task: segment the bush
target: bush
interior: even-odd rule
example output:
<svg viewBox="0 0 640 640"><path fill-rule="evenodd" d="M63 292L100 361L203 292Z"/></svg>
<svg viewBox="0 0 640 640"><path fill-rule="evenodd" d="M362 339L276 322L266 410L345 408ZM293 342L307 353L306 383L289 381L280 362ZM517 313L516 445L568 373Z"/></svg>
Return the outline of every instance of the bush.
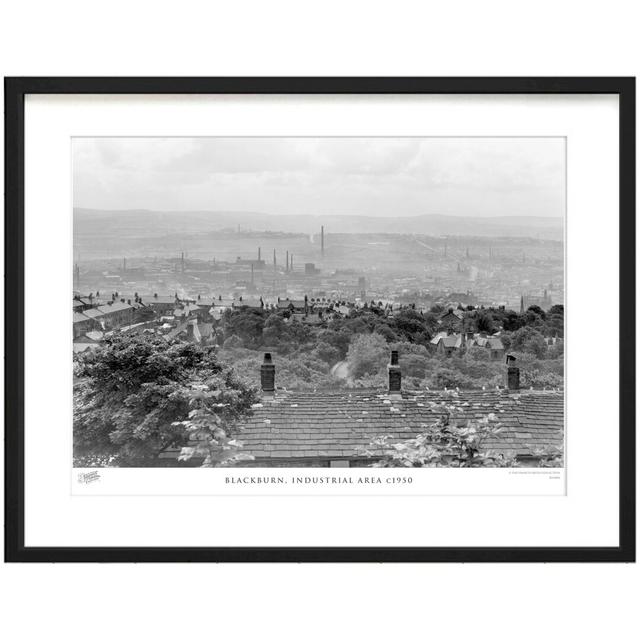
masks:
<svg viewBox="0 0 640 640"><path fill-rule="evenodd" d="M388 361L389 355L389 350L385 339L381 336L377 334L356 335L351 341L347 355L347 359L351 375L355 378L360 378L366 375L375 375L380 373Z"/></svg>
<svg viewBox="0 0 640 640"><path fill-rule="evenodd" d="M416 378L420 379L424 379L429 369L429 365L430 359L425 356L423 356L412 354L411 354L400 357L400 363L403 376Z"/></svg>
<svg viewBox="0 0 640 640"><path fill-rule="evenodd" d="M223 347L227 349L242 348L243 346L243 340L236 335L232 335L225 339L223 343Z"/></svg>
<svg viewBox="0 0 640 640"><path fill-rule="evenodd" d="M341 353L338 348L324 341L319 341L312 353L314 357L318 358L321 360L330 364L334 364L341 360Z"/></svg>
<svg viewBox="0 0 640 640"><path fill-rule="evenodd" d="M458 371L447 368L439 368L429 377L427 386L438 389L442 389L446 388L450 389L458 387L461 388L473 388L474 386L473 381L467 376Z"/></svg>

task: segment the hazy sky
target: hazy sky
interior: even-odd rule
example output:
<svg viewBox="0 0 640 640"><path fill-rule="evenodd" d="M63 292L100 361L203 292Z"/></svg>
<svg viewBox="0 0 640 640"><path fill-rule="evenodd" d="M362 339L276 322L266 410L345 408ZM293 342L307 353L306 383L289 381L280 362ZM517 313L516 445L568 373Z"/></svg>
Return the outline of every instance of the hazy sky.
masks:
<svg viewBox="0 0 640 640"><path fill-rule="evenodd" d="M499 216L564 216L565 166L564 139L558 138L76 138L73 142L74 207L106 209L200 210L251 211L287 214L346 214L382 216L436 214Z"/></svg>

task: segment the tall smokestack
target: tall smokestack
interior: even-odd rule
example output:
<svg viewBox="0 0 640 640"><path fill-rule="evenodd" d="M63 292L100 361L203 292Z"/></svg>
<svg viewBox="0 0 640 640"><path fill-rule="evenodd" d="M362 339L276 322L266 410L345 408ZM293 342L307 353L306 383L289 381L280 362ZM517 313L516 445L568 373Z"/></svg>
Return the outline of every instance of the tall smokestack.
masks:
<svg viewBox="0 0 640 640"><path fill-rule="evenodd" d="M258 247L258 261L262 260L261 259L261 247Z"/></svg>
<svg viewBox="0 0 640 640"><path fill-rule="evenodd" d="M286 254L286 272L290 271L289 270L289 253L287 249Z"/></svg>
<svg viewBox="0 0 640 640"><path fill-rule="evenodd" d="M324 256L324 226L321 226L321 254L323 258Z"/></svg>
<svg viewBox="0 0 640 640"><path fill-rule="evenodd" d="M126 272L126 258L123 258L123 272Z"/></svg>
<svg viewBox="0 0 640 640"><path fill-rule="evenodd" d="M276 269L276 265L277 267L276 260L276 251L274 248L273 253L273 260L274 272Z"/></svg>

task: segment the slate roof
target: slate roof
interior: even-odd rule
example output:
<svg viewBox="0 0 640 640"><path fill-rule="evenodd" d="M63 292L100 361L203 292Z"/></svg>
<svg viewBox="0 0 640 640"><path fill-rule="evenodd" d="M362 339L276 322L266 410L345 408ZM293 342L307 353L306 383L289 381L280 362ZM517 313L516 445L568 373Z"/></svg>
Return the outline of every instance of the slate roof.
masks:
<svg viewBox="0 0 640 640"><path fill-rule="evenodd" d="M294 299L292 300L288 299L285 300L279 300L277 303L277 308L282 309L289 309L291 306L295 309L305 309L305 303L304 299Z"/></svg>
<svg viewBox="0 0 640 640"><path fill-rule="evenodd" d="M73 323L76 324L74 323L84 322L90 320L87 316L77 312L73 312Z"/></svg>
<svg viewBox="0 0 640 640"><path fill-rule="evenodd" d="M104 313L100 311L100 310L96 308L91 308L93 309L87 309L83 312L87 317L94 318L94 319L104 315Z"/></svg>
<svg viewBox="0 0 640 640"><path fill-rule="evenodd" d="M98 343L86 342L73 342L73 353L81 353L87 350L94 349L100 345Z"/></svg>
<svg viewBox="0 0 640 640"><path fill-rule="evenodd" d="M153 295L144 296L144 300L145 304L149 305L160 304L177 304L175 296L167 296L159 295L156 297Z"/></svg>
<svg viewBox="0 0 640 640"><path fill-rule="evenodd" d="M459 419L480 418L494 412L504 429L496 441L488 443L488 448L498 451L512 452L521 457L530 457L536 449L552 445L562 447L564 436L564 395L562 391L510 391L502 390L482 391L466 390L455 393L442 391L404 392L398 400L376 390L349 390L335 391L323 390L315 393L309 391L277 392L275 399L265 400L254 407L252 416L241 425L237 439L244 444L242 451L254 456L254 461L243 462L240 466L268 466L279 461L304 463L313 460L327 461L364 458L357 448L382 435L388 435L390 444L418 435L423 423L431 423L444 411L442 403L461 408L455 415Z"/></svg>
<svg viewBox="0 0 640 640"><path fill-rule="evenodd" d="M235 308L263 309L263 302L258 299L245 299L243 300L238 300L234 301L232 306Z"/></svg>
<svg viewBox="0 0 640 640"><path fill-rule="evenodd" d="M432 338L430 342L432 345L436 345L439 343L440 339L444 338L448 335L446 331L444 332L439 332Z"/></svg>
<svg viewBox="0 0 640 640"><path fill-rule="evenodd" d="M458 309L449 309L449 310L443 313L440 317L440 319L445 319L447 316L452 315L461 320L464 318L464 312Z"/></svg>
<svg viewBox="0 0 640 640"><path fill-rule="evenodd" d="M85 335L80 337L75 340L82 343L82 341L89 342L96 342L102 340L105 334L101 331L88 331Z"/></svg>
<svg viewBox="0 0 640 640"><path fill-rule="evenodd" d="M108 304L98 307L99 311L106 315L113 313L130 309L132 309L131 305L124 302L116 301L115 300L112 304Z"/></svg>
<svg viewBox="0 0 640 640"><path fill-rule="evenodd" d="M461 347L462 341L461 336L456 334L448 335L440 339L443 341L444 347L449 348L457 348Z"/></svg>
<svg viewBox="0 0 640 640"><path fill-rule="evenodd" d="M197 304L185 304L182 308L179 307L174 310L173 315L176 317L187 316L198 311L200 308Z"/></svg>

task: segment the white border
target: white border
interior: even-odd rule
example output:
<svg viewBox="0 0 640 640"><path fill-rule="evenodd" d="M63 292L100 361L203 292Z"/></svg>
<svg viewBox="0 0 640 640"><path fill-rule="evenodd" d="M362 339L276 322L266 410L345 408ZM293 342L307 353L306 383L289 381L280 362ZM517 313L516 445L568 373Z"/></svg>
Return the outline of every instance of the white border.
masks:
<svg viewBox="0 0 640 640"><path fill-rule="evenodd" d="M285 96L125 96L99 97L27 96L25 116L26 235L25 472L26 545L408 545L569 546L617 544L617 424L618 328L611 328L607 348L596 351L590 326L580 322L579 310L605 291L610 308L618 308L617 261L605 264L593 259L595 249L616 256L618 229L618 131L617 98L610 96ZM68 479L70 407L68 380L62 363L68 362L68 345L54 336L68 335L67 293L71 287L69 263L60 256L70 256L70 137L82 135L554 135L568 138L568 200L567 351L570 355L567 395L570 443L568 496L562 498L438 497L245 498L195 497L71 497ZM50 340L42 340L43 325Z"/></svg>

